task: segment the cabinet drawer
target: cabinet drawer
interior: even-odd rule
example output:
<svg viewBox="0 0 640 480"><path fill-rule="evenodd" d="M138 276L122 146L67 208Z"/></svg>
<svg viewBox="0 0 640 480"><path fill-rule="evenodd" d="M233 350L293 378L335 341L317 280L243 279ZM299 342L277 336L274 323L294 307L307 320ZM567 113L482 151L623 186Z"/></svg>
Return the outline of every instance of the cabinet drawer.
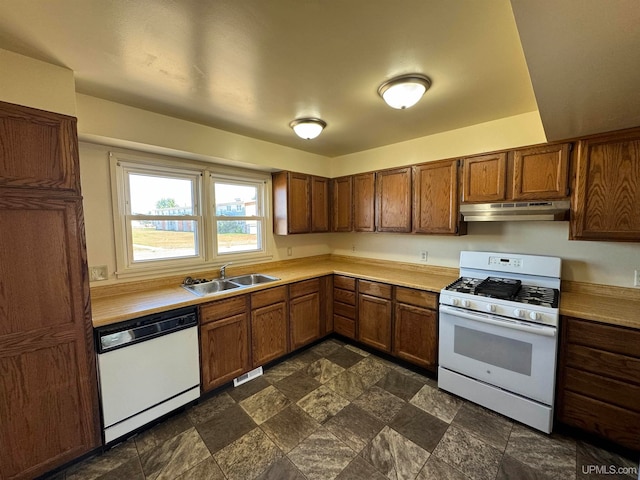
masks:
<svg viewBox="0 0 640 480"><path fill-rule="evenodd" d="M367 294L373 296L386 299L391 299L392 295L392 287L391 285L368 281L366 280L359 280L359 293L363 294Z"/></svg>
<svg viewBox="0 0 640 480"><path fill-rule="evenodd" d="M564 388L602 401L640 413L640 386L634 385L597 375L573 368L568 367L565 369L564 384Z"/></svg>
<svg viewBox="0 0 640 480"><path fill-rule="evenodd" d="M334 302L334 313L335 313L344 317L355 320L356 316L356 310L355 305L349 305L342 303L338 302Z"/></svg>
<svg viewBox="0 0 640 480"><path fill-rule="evenodd" d="M346 290L355 291L355 285L356 281L355 278L338 275L334 275L334 287L339 288Z"/></svg>
<svg viewBox="0 0 640 480"><path fill-rule="evenodd" d="M334 314L334 332L355 340L355 321L338 315Z"/></svg>
<svg viewBox="0 0 640 480"><path fill-rule="evenodd" d="M396 287L396 300L399 302L435 310L438 304L438 298L437 294L425 291L417 290L404 287Z"/></svg>
<svg viewBox="0 0 640 480"><path fill-rule="evenodd" d="M565 423L599 435L634 450L640 450L640 437L638 433L640 429L640 414L571 392L565 392L562 408L559 420Z"/></svg>
<svg viewBox="0 0 640 480"><path fill-rule="evenodd" d="M584 370L607 377L629 382L636 383L640 383L640 359L583 346L570 344L566 346L566 365Z"/></svg>
<svg viewBox="0 0 640 480"><path fill-rule="evenodd" d="M571 343L593 347L599 349L640 358L640 331L637 330L585 321L568 317L570 318L566 318L567 342Z"/></svg>
<svg viewBox="0 0 640 480"><path fill-rule="evenodd" d="M290 297L291 299L306 295L310 293L319 292L320 288L320 279L318 278L308 280L295 283L289 286Z"/></svg>
<svg viewBox="0 0 640 480"><path fill-rule="evenodd" d="M243 313L247 311L247 295L239 295L241 296L234 297L205 304L200 306L200 323L202 324Z"/></svg>
<svg viewBox="0 0 640 480"><path fill-rule="evenodd" d="M343 303L351 305L355 305L356 301L356 297L355 292L344 290L338 288L334 288L334 301Z"/></svg>
<svg viewBox="0 0 640 480"><path fill-rule="evenodd" d="M273 304L286 300L286 286L281 286L257 292L251 294L251 308L254 309Z"/></svg>

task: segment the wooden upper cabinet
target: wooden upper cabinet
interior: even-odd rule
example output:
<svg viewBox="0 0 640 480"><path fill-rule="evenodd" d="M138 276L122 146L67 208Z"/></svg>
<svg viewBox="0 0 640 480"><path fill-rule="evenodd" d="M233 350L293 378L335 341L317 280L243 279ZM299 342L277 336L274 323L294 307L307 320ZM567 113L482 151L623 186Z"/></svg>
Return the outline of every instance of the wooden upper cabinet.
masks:
<svg viewBox="0 0 640 480"><path fill-rule="evenodd" d="M427 163L413 167L413 231L417 233L438 234L460 234L460 228L458 198L458 160L447 160Z"/></svg>
<svg viewBox="0 0 640 480"><path fill-rule="evenodd" d="M353 176L346 176L332 179L332 192L331 199L332 215L331 230L335 232L345 232L352 231L353 227Z"/></svg>
<svg viewBox="0 0 640 480"><path fill-rule="evenodd" d="M628 131L581 140L577 147L575 171L576 185L573 193L571 219L571 239L594 240L640 241L640 129Z"/></svg>
<svg viewBox="0 0 640 480"><path fill-rule="evenodd" d="M375 232L375 172L369 172L353 176L353 229L357 232Z"/></svg>
<svg viewBox="0 0 640 480"><path fill-rule="evenodd" d="M75 118L26 107L0 102L0 186L72 191L80 194L80 182L77 170L77 160L78 156L76 122Z"/></svg>
<svg viewBox="0 0 640 480"><path fill-rule="evenodd" d="M329 182L328 178L312 176L310 180L311 184L311 232L329 232L330 228L330 205Z"/></svg>
<svg viewBox="0 0 640 480"><path fill-rule="evenodd" d="M568 173L570 144L555 144L516 150L513 153L513 177L511 198L515 200L534 200L538 199L545 200L564 198L568 196Z"/></svg>
<svg viewBox="0 0 640 480"><path fill-rule="evenodd" d="M329 213L329 179L300 173L283 171L272 174L273 184L274 233L278 235L297 234L315 232L328 232L330 220Z"/></svg>
<svg viewBox="0 0 640 480"><path fill-rule="evenodd" d="M481 202L498 202L506 199L507 152L471 157L463 159L462 180L462 202L468 203Z"/></svg>
<svg viewBox="0 0 640 480"><path fill-rule="evenodd" d="M376 230L382 232L411 232L412 173L412 167L405 167L396 169L380 171L376 173Z"/></svg>

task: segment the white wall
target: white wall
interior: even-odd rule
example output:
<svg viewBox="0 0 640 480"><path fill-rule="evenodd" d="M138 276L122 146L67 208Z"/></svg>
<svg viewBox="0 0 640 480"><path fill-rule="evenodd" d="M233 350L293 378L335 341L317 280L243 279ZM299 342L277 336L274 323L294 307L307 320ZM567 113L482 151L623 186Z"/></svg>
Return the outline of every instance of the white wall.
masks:
<svg viewBox="0 0 640 480"><path fill-rule="evenodd" d="M76 116L75 83L73 71L68 69L43 62L5 50L0 49L0 100L8 102L72 116Z"/></svg>

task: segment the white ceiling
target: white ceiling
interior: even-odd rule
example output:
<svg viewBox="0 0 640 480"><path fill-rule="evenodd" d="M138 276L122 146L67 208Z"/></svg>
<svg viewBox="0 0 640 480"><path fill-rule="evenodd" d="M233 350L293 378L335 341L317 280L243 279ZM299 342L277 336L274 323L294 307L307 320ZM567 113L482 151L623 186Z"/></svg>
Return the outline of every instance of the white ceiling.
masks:
<svg viewBox="0 0 640 480"><path fill-rule="evenodd" d="M638 55L638 0L576 0L512 0L532 75L530 79L510 0L54 0L3 0L0 4L0 47L74 70L77 91L331 157L536 110L538 104L548 138L562 138L580 135L582 117L597 85L589 86L584 80L584 65L593 66L593 55L616 58L605 36L614 30L613 42L626 42L625 57ZM418 72L428 75L433 85L418 106L402 111L389 109L376 94L379 84L395 75ZM573 22L575 9L584 5L580 19L590 26L607 10L610 24L596 30L598 51L577 52L575 42L587 33ZM318 116L329 124L322 136L310 141L298 139L287 124L300 116ZM633 64L615 64L613 75L633 76L622 85L637 97L638 60ZM622 116L614 111L615 128L638 125L638 102L630 104L627 96ZM567 56L581 55L582 62L565 63ZM564 117L573 117L567 130ZM573 88L577 77L582 88Z"/></svg>

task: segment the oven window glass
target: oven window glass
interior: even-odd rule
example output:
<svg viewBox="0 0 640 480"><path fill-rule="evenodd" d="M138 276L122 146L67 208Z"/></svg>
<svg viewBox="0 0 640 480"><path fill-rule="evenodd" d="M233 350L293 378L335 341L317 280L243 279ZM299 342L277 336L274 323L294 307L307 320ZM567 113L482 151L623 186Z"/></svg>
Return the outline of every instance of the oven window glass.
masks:
<svg viewBox="0 0 640 480"><path fill-rule="evenodd" d="M456 325L454 333L454 352L465 357L521 374L530 376L532 365L532 344L514 339Z"/></svg>

